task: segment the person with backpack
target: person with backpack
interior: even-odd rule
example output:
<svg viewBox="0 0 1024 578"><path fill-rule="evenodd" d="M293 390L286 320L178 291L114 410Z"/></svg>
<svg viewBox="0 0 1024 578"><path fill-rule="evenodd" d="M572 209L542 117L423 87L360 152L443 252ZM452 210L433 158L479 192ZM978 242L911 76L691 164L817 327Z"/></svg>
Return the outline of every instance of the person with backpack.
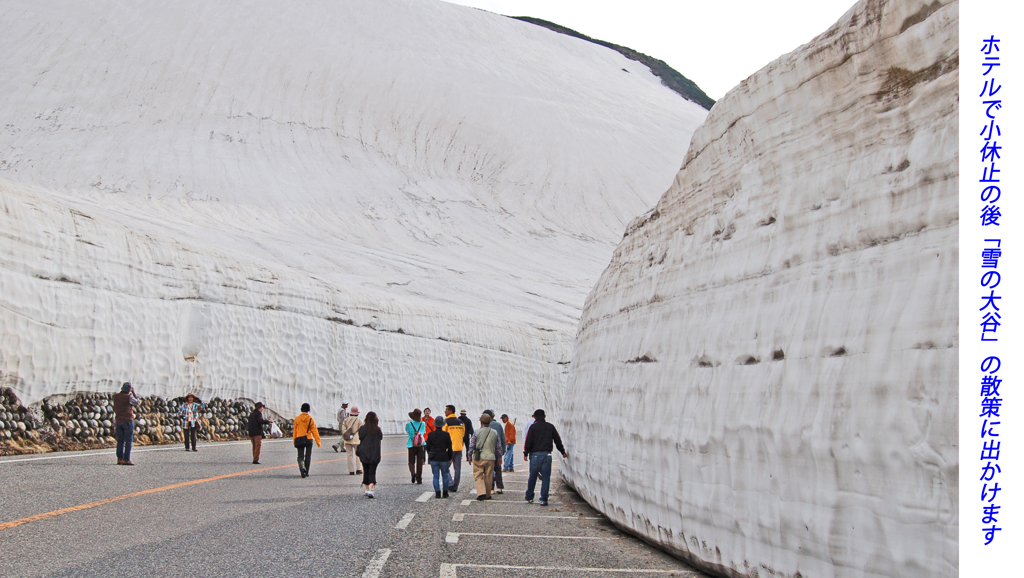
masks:
<svg viewBox="0 0 1024 578"><path fill-rule="evenodd" d="M474 478L478 495L476 499L480 501L492 499L491 495L494 483L494 470L499 456L498 435L497 431L489 427L491 422L491 415L484 413L480 418L480 428L473 435L469 444L470 452L469 461L473 468Z"/></svg>
<svg viewBox="0 0 1024 578"><path fill-rule="evenodd" d="M422 471L425 458L425 447L426 425L421 418L421 410L418 408L409 413L410 421L406 424L405 429L408 435L407 445L408 453L408 463L411 476L411 483L416 484L422 484Z"/></svg>
<svg viewBox="0 0 1024 578"><path fill-rule="evenodd" d="M347 464L350 476L364 473L357 463L356 451L359 441L357 437L359 429L364 425L363 420L359 417L360 411L358 407L353 405L341 428L342 437L345 447Z"/></svg>
<svg viewBox="0 0 1024 578"><path fill-rule="evenodd" d="M464 424L455 414L455 405L447 405L445 409L446 418L443 424L442 429L450 435L453 447L452 470L450 492L457 492L459 487L461 475L461 464L463 456L463 449L468 443L468 437Z"/></svg>
<svg viewBox="0 0 1024 578"><path fill-rule="evenodd" d="M179 408L179 416L182 420L182 429L185 447L185 451L189 451L189 445L191 441L191 451L196 452L197 450L196 446L199 427L199 417L204 406L193 393L189 393L182 404Z"/></svg>
<svg viewBox="0 0 1024 578"><path fill-rule="evenodd" d="M314 420L309 414L311 404L303 403L301 407L301 414L294 419L293 426L293 443L297 451L297 459L301 478L308 478L311 460L313 440L315 440L317 447L321 447L321 441L317 427Z"/></svg>
<svg viewBox="0 0 1024 578"><path fill-rule="evenodd" d="M358 431L359 445L356 449L356 453L362 464L364 473L362 483L367 488L364 494L368 498L373 499L376 480L375 474L381 459L381 448L383 436L377 415L372 411L367 413L364 425Z"/></svg>
<svg viewBox="0 0 1024 578"><path fill-rule="evenodd" d="M443 430L444 418L438 416L435 420L435 429L428 434L426 444L426 450L433 476L433 486L435 490L435 498L449 498L450 479L449 466L454 458L452 439L448 432ZM443 485L439 484L439 477L443 477Z"/></svg>

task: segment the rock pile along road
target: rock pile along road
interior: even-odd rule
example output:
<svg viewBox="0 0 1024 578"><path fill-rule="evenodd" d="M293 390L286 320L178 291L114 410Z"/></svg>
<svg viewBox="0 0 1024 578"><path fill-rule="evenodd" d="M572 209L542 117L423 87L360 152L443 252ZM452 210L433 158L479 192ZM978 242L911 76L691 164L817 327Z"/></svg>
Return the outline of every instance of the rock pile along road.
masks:
<svg viewBox="0 0 1024 578"><path fill-rule="evenodd" d="M310 478L300 479L291 440L265 441L260 465L252 465L249 442L203 443L195 454L177 445L137 447L131 455L136 467L116 467L112 449L0 458L3 483L0 487L0 538L5 554L0 561L0 576L240 576L244 575L378 577L430 576L466 578L496 576L706 576L618 530L558 481L557 458L549 507L523 501L528 471L520 455L515 473L505 473L506 492L482 503L475 500L470 468L464 466L461 488L447 500L435 500L427 469L422 486L409 483L404 436L385 438L375 500L364 498L360 476L348 476L345 455L330 450L331 438L315 454Z"/></svg>

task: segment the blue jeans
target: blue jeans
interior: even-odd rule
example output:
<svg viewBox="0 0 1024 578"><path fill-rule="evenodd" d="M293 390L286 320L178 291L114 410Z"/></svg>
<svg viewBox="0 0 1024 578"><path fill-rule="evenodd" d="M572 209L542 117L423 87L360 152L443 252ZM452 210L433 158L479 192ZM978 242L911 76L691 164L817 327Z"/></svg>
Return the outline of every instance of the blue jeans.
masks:
<svg viewBox="0 0 1024 578"><path fill-rule="evenodd" d="M540 498L540 503L547 503L549 492L552 462L551 454L547 452L533 452L529 455L530 469L526 494L526 500L533 500L537 477L540 476L542 481L541 485Z"/></svg>
<svg viewBox="0 0 1024 578"><path fill-rule="evenodd" d="M506 444L506 452L504 458L503 469L508 470L514 469L514 444Z"/></svg>
<svg viewBox="0 0 1024 578"><path fill-rule="evenodd" d="M119 422L115 424L116 454L118 460L130 461L130 455L132 447L134 431L134 421L127 422Z"/></svg>
<svg viewBox="0 0 1024 578"><path fill-rule="evenodd" d="M431 461L429 462L433 475L433 485L435 492L445 491L443 492L449 491L450 477L447 461ZM439 482L439 477L443 477L443 487Z"/></svg>

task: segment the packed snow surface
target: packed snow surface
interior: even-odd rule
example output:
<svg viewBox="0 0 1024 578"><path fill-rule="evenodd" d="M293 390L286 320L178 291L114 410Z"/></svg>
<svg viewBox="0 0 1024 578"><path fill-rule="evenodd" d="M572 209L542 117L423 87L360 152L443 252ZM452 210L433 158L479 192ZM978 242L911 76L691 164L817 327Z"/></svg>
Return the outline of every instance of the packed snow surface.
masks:
<svg viewBox="0 0 1024 578"><path fill-rule="evenodd" d="M958 2L860 1L831 29L747 79L718 102L694 136L680 173L655 208L632 223L585 306L561 419L570 457L562 469L581 494L618 524L706 568L728 576L819 577L954 577L958 566Z"/></svg>
<svg viewBox="0 0 1024 578"><path fill-rule="evenodd" d="M678 170L691 134L707 112L666 89L646 68L608 49L483 11L427 0L271 2L14 2L0 3L0 262L0 379L29 404L56 392L109 391L129 379L145 394L180 395L192 387L206 396L258 398L285 415L307 400L321 424L329 424L342 397L379 413L393 432L413 407L454 403L475 413L489 406L521 415L537 406L554 406L561 394L581 306L629 220L651 206Z"/></svg>

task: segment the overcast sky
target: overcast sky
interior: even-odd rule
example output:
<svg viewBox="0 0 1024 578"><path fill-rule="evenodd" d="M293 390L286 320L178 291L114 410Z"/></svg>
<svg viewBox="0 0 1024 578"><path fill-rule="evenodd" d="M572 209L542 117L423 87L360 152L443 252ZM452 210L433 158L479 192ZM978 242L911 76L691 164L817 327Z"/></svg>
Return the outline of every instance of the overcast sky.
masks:
<svg viewBox="0 0 1024 578"><path fill-rule="evenodd" d="M615 0L446 0L454 3L475 7L510 16L531 16L551 21L595 38L629 47L664 61L697 84L712 98L717 100L738 83L776 58L807 42L833 24L854 4L856 0L775 0L771 2L743 0Z"/></svg>

